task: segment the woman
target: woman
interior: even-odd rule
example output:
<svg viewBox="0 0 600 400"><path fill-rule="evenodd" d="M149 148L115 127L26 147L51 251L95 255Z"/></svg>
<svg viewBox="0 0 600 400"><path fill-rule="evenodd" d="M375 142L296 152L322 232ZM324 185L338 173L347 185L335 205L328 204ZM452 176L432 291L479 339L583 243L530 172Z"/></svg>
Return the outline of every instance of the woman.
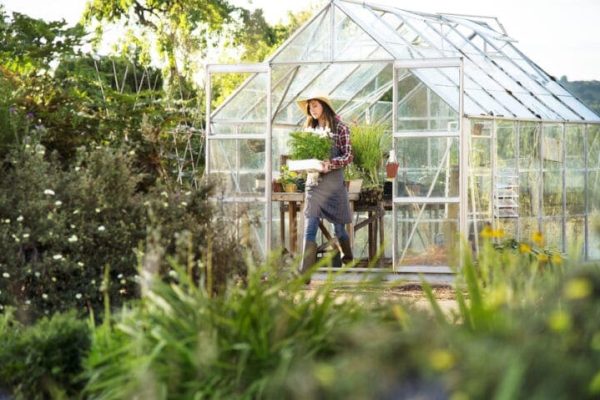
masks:
<svg viewBox="0 0 600 400"><path fill-rule="evenodd" d="M317 249L316 238L320 219L324 218L334 224L334 230L343 253L342 262L347 263L353 260L352 251L349 238L344 226L352 221L347 191L344 184L344 175L343 168L352 162L353 157L349 129L334 112L332 104L327 96L320 95L297 101L297 105L308 116L304 127L316 129L321 128L325 130L329 127L332 143L330 159L322 161L322 171L316 184L306 187L306 194L304 214L305 219L304 245L302 262L299 273L305 273L310 267L316 263Z"/></svg>

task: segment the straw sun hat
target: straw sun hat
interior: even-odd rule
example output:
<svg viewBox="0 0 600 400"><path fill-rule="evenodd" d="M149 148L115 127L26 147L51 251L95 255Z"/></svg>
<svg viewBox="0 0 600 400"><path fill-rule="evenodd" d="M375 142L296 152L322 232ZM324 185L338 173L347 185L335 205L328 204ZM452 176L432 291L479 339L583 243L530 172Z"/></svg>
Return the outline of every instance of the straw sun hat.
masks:
<svg viewBox="0 0 600 400"><path fill-rule="evenodd" d="M317 99L328 105L331 110L335 113L335 111L331 101L327 95L323 94L316 94L314 95L306 96L299 99L296 102L298 106L307 117L310 117L307 106L310 100Z"/></svg>

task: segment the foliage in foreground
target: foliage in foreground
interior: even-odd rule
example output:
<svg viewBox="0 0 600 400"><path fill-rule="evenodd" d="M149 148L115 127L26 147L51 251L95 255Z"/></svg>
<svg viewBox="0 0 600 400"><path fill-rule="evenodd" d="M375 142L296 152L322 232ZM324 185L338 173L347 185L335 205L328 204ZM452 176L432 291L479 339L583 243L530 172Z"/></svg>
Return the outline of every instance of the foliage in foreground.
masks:
<svg viewBox="0 0 600 400"><path fill-rule="evenodd" d="M50 318L43 318L33 326L27 327L18 322L10 309L0 316L0 335L2 342L0 349L0 390L10 389L15 399L25 399L29 400L53 398L74 398L81 392L84 382L79 379L82 369L82 362L90 347L91 341L88 323L77 319L74 312L63 314L56 314Z"/></svg>

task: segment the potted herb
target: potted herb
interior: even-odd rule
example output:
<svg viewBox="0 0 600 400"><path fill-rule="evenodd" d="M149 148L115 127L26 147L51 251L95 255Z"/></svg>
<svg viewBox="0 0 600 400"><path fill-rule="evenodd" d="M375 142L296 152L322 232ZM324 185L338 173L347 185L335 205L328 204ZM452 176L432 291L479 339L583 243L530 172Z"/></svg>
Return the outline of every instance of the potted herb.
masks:
<svg viewBox="0 0 600 400"><path fill-rule="evenodd" d="M281 173L279 178L279 182L280 182L285 192L296 192L297 188L297 184L298 174L294 171L290 171L287 165L283 165L281 168Z"/></svg>

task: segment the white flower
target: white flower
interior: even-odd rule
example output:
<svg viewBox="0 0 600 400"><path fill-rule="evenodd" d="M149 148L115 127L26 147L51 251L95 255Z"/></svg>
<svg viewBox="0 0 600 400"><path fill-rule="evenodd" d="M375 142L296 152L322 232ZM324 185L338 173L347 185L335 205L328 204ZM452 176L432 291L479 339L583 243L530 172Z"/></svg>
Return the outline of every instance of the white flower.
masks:
<svg viewBox="0 0 600 400"><path fill-rule="evenodd" d="M132 149L129 153L129 155L133 156L134 154L135 156L135 151L133 150Z"/></svg>
<svg viewBox="0 0 600 400"><path fill-rule="evenodd" d="M78 172L80 171L80 167L78 165L76 168L75 166L75 171Z"/></svg>
<svg viewBox="0 0 600 400"><path fill-rule="evenodd" d="M98 231L103 232L107 229L102 225L98 227Z"/></svg>
<svg viewBox="0 0 600 400"><path fill-rule="evenodd" d="M163 202L163 206L164 208L168 208L168 203L167 202Z"/></svg>
<svg viewBox="0 0 600 400"><path fill-rule="evenodd" d="M73 214L78 214L80 212L79 209L75 209L73 212Z"/></svg>
<svg viewBox="0 0 600 400"><path fill-rule="evenodd" d="M100 213L101 211L101 209L100 208L96 208L95 211L96 213Z"/></svg>
<svg viewBox="0 0 600 400"><path fill-rule="evenodd" d="M30 237L30 234L28 233L26 233L21 236L25 239L26 239Z"/></svg>
<svg viewBox="0 0 600 400"><path fill-rule="evenodd" d="M166 191L164 191L159 194L164 197L168 197L168 195Z"/></svg>
<svg viewBox="0 0 600 400"><path fill-rule="evenodd" d="M191 195L191 191L186 191L185 194L186 196L190 196Z"/></svg>
<svg viewBox="0 0 600 400"><path fill-rule="evenodd" d="M148 201L146 201L142 204L147 207L150 205L150 202Z"/></svg>
<svg viewBox="0 0 600 400"><path fill-rule="evenodd" d="M118 274L117 278L119 279L123 278L123 274L121 273L119 274Z"/></svg>
<svg viewBox="0 0 600 400"><path fill-rule="evenodd" d="M181 202L181 205L184 207L188 206L188 203L186 202Z"/></svg>
<svg viewBox="0 0 600 400"><path fill-rule="evenodd" d="M53 257L54 260L59 260L63 259L63 256L60 254L55 254Z"/></svg>
<svg viewBox="0 0 600 400"><path fill-rule="evenodd" d="M26 305L30 305L31 303L31 301L30 300L26 300L25 303Z"/></svg>
<svg viewBox="0 0 600 400"><path fill-rule="evenodd" d="M23 221L24 219L25 218L21 215L15 219L19 222Z"/></svg>
<svg viewBox="0 0 600 400"><path fill-rule="evenodd" d="M55 206L60 207L62 205L62 201L59 200L55 202Z"/></svg>
<svg viewBox="0 0 600 400"><path fill-rule="evenodd" d="M81 299L82 298L82 294L80 293L78 293L75 295L76 299Z"/></svg>
<svg viewBox="0 0 600 400"><path fill-rule="evenodd" d="M76 235L72 235L72 236L68 238L68 242L73 243L78 241L78 237Z"/></svg>
<svg viewBox="0 0 600 400"><path fill-rule="evenodd" d="M39 278L40 276L41 275L39 271L36 271L34 274L35 276Z"/></svg>
<svg viewBox="0 0 600 400"><path fill-rule="evenodd" d="M44 294L43 292L42 297L44 300L48 299L48 296L45 292Z"/></svg>
<svg viewBox="0 0 600 400"><path fill-rule="evenodd" d="M11 222L11 220L9 219L5 219L3 222L6 224L10 224Z"/></svg>
<svg viewBox="0 0 600 400"><path fill-rule="evenodd" d="M93 281L92 279L90 283L93 285L97 284L96 283L96 281L94 278Z"/></svg>
<svg viewBox="0 0 600 400"><path fill-rule="evenodd" d="M177 275L176 271L172 270L169 271L169 276L173 277L177 277Z"/></svg>
<svg viewBox="0 0 600 400"><path fill-rule="evenodd" d="M51 277L51 279L54 283L55 282L57 281L56 277L52 276L54 277Z"/></svg>
<svg viewBox="0 0 600 400"><path fill-rule="evenodd" d="M55 194L55 192L54 191L50 189L46 189L45 191L44 189L44 193L45 195L54 196Z"/></svg>
<svg viewBox="0 0 600 400"><path fill-rule="evenodd" d="M6 272L5 272L1 275L5 278L10 278L10 274Z"/></svg>
<svg viewBox="0 0 600 400"><path fill-rule="evenodd" d="M75 229L76 227L76 225L72 224L70 226L71 229Z"/></svg>
<svg viewBox="0 0 600 400"><path fill-rule="evenodd" d="M122 285L126 284L126 280L125 279L121 279L120 282Z"/></svg>
<svg viewBox="0 0 600 400"><path fill-rule="evenodd" d="M84 263L82 262L77 262L77 265L81 267L85 266L84 265Z"/></svg>

